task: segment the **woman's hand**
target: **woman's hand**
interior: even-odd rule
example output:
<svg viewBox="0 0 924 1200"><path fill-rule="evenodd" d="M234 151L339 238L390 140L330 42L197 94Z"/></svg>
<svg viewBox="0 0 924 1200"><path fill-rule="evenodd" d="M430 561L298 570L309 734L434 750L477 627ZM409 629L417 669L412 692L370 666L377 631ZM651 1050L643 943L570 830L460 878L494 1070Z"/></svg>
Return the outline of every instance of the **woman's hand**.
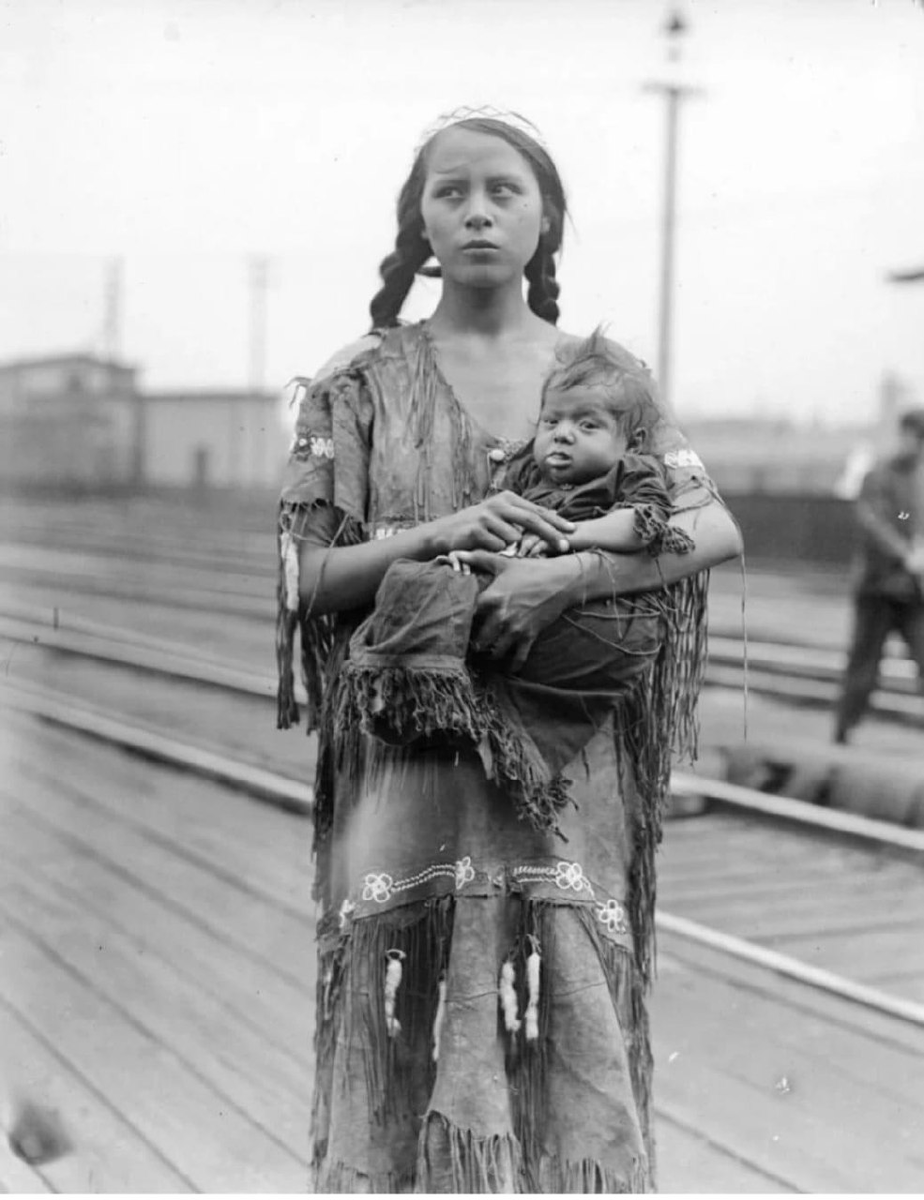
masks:
<svg viewBox="0 0 924 1200"><path fill-rule="evenodd" d="M532 533L522 537L516 549L516 557L527 558L548 557L552 548L540 538ZM552 553L562 552L560 548ZM568 539L569 550L571 544Z"/></svg>
<svg viewBox="0 0 924 1200"><path fill-rule="evenodd" d="M435 556L448 554L454 551L479 551L500 552L526 534L535 535L557 552L567 552L569 545L566 535L574 530L574 525L554 512L505 490L479 503L432 522L430 535Z"/></svg>
<svg viewBox="0 0 924 1200"><path fill-rule="evenodd" d="M477 599L474 644L476 649L494 658L511 657L511 667L514 671L522 667L537 636L573 603L570 590L573 574L571 567L562 572L559 567L563 559L510 558L493 553L475 550L457 556L472 570L492 575L493 580Z"/></svg>

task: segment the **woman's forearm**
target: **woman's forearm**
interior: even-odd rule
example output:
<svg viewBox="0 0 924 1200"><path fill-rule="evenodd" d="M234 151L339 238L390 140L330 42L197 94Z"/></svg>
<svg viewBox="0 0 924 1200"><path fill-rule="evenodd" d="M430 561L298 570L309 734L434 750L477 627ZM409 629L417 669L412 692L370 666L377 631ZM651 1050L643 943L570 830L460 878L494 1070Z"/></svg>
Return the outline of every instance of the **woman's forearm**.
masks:
<svg viewBox="0 0 924 1200"><path fill-rule="evenodd" d="M299 596L312 616L364 607L373 601L379 584L391 564L399 558L428 560L436 554L429 525L422 525L387 537L345 546L324 546L308 542L301 543L299 555Z"/></svg>
<svg viewBox="0 0 924 1200"><path fill-rule="evenodd" d="M586 551L549 560L562 570L562 585L567 588L572 604L580 604L589 600L649 590L673 583L688 576L713 567L741 553L742 543L738 527L726 509L716 501L702 507L676 513L669 523L689 533L695 545L687 554L665 553L655 558L644 553L621 554Z"/></svg>

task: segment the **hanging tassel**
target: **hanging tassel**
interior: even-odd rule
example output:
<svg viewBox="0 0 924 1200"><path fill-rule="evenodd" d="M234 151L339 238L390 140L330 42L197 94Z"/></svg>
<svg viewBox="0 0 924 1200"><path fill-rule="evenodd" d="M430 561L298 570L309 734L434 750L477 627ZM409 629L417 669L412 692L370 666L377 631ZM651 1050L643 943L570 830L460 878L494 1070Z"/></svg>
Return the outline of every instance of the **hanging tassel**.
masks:
<svg viewBox="0 0 924 1200"><path fill-rule="evenodd" d="M286 609L290 612L297 612L299 605L299 564L296 540L291 531L285 529L280 536L280 549L284 571Z"/></svg>
<svg viewBox="0 0 924 1200"><path fill-rule="evenodd" d="M521 1022L517 1015L517 997L515 987L515 971L513 962L509 958L502 963L499 985L499 997L504 1017L505 1029L512 1035L518 1032L521 1026Z"/></svg>
<svg viewBox="0 0 924 1200"><path fill-rule="evenodd" d="M539 1035L538 1014L539 1003L541 962L538 939L530 935L531 952L526 961L528 1000L527 1008L524 1015L525 1031L525 1037L528 1042L537 1040Z"/></svg>
<svg viewBox="0 0 924 1200"><path fill-rule="evenodd" d="M403 961L406 957L404 952L394 948L387 951L386 956L388 963L386 970L384 985L384 1005L386 1029L389 1037L394 1038L401 1030L401 1026L395 1015L395 999L403 974Z"/></svg>
<svg viewBox="0 0 924 1200"><path fill-rule="evenodd" d="M441 973L438 984L438 1003L433 1025L433 1036L432 1059L434 1063L438 1062L439 1056L441 1032L445 1017L447 986L445 973Z"/></svg>

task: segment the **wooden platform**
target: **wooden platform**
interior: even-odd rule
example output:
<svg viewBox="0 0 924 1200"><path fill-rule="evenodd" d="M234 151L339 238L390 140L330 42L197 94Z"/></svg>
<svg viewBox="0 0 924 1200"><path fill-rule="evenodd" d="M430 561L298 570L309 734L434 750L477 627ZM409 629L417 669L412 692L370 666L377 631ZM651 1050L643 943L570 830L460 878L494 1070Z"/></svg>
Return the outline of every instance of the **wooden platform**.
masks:
<svg viewBox="0 0 924 1200"><path fill-rule="evenodd" d="M0 915L0 1050L2 1119L7 1128L23 1100L56 1110L74 1148L54 1162L32 1169L2 1148L0 1186L20 1192L294 1192L305 1191L314 993L308 823L223 789L0 709ZM924 1174L924 1033L766 976L665 937L653 1006L661 1188L669 1192L919 1191Z"/></svg>

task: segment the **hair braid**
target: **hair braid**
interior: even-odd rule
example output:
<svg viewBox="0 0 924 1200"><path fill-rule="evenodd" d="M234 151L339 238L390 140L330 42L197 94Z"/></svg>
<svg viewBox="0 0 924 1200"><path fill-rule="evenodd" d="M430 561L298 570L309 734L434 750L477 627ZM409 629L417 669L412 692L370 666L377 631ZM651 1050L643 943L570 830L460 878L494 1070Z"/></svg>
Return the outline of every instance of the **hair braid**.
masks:
<svg viewBox="0 0 924 1200"><path fill-rule="evenodd" d="M528 307L538 316L554 325L558 322L560 313L557 299L560 293L560 288L556 278L556 270L553 254L544 237L539 242L537 250L526 266L524 273L529 283L527 298Z"/></svg>
<svg viewBox="0 0 924 1200"><path fill-rule="evenodd" d="M369 304L374 328L387 328L395 325L403 304L413 284L416 273L432 254L426 238L420 207L420 194L426 169L422 156L418 158L398 197L397 208L398 231L394 251L383 260L380 266L380 275L384 284Z"/></svg>

